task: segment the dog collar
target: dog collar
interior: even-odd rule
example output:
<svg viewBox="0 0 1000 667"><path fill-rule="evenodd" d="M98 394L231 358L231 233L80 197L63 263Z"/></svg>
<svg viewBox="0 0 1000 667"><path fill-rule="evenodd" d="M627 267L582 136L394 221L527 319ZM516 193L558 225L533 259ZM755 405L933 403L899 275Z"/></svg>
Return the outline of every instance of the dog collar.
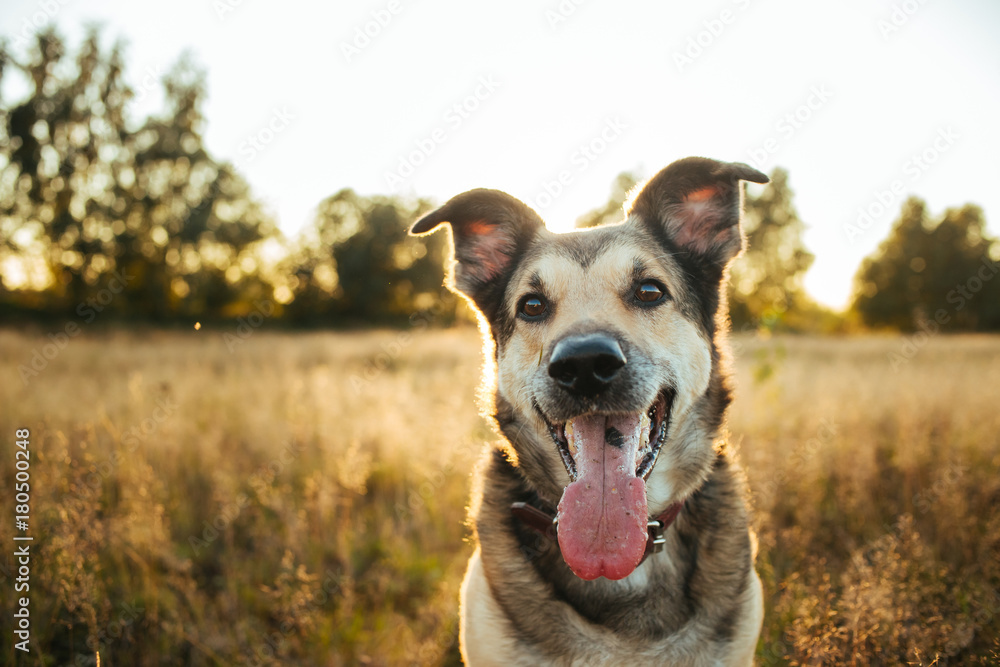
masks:
<svg viewBox="0 0 1000 667"><path fill-rule="evenodd" d="M555 541L558 521L558 516L524 502L516 502L511 504L511 513L526 526L548 538ZM657 516L650 519L647 524L648 533L645 551L639 565L651 554L661 552L666 541L664 534L666 530L676 519L684 505L684 500L669 505L666 510Z"/></svg>

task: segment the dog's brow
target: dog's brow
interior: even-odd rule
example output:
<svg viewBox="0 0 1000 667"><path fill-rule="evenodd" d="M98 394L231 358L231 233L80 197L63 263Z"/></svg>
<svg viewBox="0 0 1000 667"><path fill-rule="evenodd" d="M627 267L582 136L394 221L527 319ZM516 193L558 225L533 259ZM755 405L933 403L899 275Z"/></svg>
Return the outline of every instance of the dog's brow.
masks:
<svg viewBox="0 0 1000 667"><path fill-rule="evenodd" d="M558 253L576 262L581 268L588 269L606 250L610 245L600 241L608 237L597 234L590 234L582 236L566 234L559 241L555 247Z"/></svg>
<svg viewBox="0 0 1000 667"><path fill-rule="evenodd" d="M528 280L528 285L532 291L541 293L543 290L543 285L540 274L536 271L531 274Z"/></svg>
<svg viewBox="0 0 1000 667"><path fill-rule="evenodd" d="M647 276L648 270L646 263L637 257L633 259L632 279L633 283L637 283Z"/></svg>
<svg viewBox="0 0 1000 667"><path fill-rule="evenodd" d="M661 262L678 256L684 254L690 254L692 253L672 252L664 252L664 253L654 256L653 259Z"/></svg>
<svg viewBox="0 0 1000 667"><path fill-rule="evenodd" d="M655 262L669 272L674 268L682 273L686 273L686 272L683 266L676 258L689 253L682 252L663 252L650 258Z"/></svg>

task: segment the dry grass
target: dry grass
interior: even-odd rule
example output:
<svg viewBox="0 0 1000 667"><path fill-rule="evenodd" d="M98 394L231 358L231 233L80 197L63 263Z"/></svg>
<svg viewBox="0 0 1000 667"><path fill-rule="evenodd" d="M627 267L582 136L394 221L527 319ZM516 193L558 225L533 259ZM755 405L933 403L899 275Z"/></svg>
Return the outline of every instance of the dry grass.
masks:
<svg viewBox="0 0 1000 667"><path fill-rule="evenodd" d="M469 550L463 523L470 467L490 428L475 412L480 348L473 331L282 334L258 332L230 351L219 332L88 332L75 339L25 388L16 372L45 341L43 332L0 331L0 357L7 382L0 386L0 429L9 443L16 428L32 429L32 533L36 539L31 584L34 649L28 665L93 664L97 648L103 665L356 664L439 664L455 661L457 589ZM738 396L729 428L748 469L760 542L759 568L767 591L767 616L758 654L760 664L1000 664L1000 409L1000 338L938 337L895 373L886 358L902 345L899 338L737 340ZM9 555L1 559L4 618L14 611ZM14 662L10 631L3 631L0 660ZM13 455L0 459L5 490L13 476ZM5 517L14 513L11 492L0 501Z"/></svg>

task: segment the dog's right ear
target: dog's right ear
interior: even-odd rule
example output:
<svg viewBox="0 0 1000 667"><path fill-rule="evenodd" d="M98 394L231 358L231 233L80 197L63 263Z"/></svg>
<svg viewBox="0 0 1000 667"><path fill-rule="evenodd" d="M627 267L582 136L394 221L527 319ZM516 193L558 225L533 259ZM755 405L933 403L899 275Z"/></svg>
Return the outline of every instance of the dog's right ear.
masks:
<svg viewBox="0 0 1000 667"><path fill-rule="evenodd" d="M448 223L452 231L454 265L449 286L467 296L492 321L496 305L500 303L514 260L527 246L544 224L536 212L521 201L504 192L490 189L474 189L456 196L442 206L419 219L409 230L412 235L430 234L441 224Z"/></svg>

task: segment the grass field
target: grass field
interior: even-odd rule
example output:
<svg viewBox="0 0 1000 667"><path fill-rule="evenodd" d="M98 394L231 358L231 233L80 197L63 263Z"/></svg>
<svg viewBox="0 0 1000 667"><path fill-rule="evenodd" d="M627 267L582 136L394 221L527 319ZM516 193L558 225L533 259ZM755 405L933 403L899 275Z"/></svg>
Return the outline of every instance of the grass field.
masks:
<svg viewBox="0 0 1000 667"><path fill-rule="evenodd" d="M475 331L254 334L245 339L214 331L89 331L69 340L64 349L45 348L47 331L0 330L3 517L14 515L14 431L30 428L31 654L13 648L14 562L9 518L3 520L1 663L29 665L91 665L99 648L102 665L375 665L456 663L457 589L471 548L463 524L471 469L482 443L494 436L477 411L480 344ZM925 342L894 337L735 339L737 392L728 427L748 472L768 611L758 653L759 664L1000 664L1000 337L937 337ZM43 369L23 383L17 367L30 366L35 350Z"/></svg>

